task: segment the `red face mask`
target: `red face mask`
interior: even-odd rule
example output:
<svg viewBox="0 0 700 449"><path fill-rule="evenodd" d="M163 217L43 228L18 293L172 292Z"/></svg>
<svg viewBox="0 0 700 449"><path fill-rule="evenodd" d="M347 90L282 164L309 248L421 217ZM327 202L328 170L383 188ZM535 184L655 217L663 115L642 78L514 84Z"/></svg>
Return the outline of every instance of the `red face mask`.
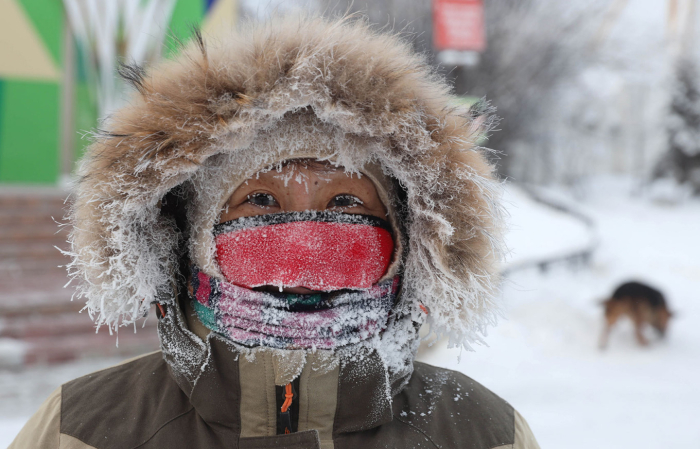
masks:
<svg viewBox="0 0 700 449"><path fill-rule="evenodd" d="M328 212L309 211L271 214L237 219L217 225L214 229L218 264L227 282L248 288L263 286L290 287L303 287L318 291L330 291L344 289L366 289L377 283L387 271L394 249L394 242L387 222L374 216Z"/></svg>

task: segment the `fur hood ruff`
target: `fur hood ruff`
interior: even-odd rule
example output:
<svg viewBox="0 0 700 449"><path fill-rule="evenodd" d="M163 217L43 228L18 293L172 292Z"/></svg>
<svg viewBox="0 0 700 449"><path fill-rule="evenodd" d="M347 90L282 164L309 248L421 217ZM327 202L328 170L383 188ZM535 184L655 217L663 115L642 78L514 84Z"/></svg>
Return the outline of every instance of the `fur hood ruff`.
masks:
<svg viewBox="0 0 700 449"><path fill-rule="evenodd" d="M105 123L82 160L73 197L70 275L78 281L77 296L87 299L87 309L97 324L111 328L131 324L147 313L152 303L172 301L182 242L199 232L210 236L212 229L198 229L193 218L199 213L208 214L207 224L217 217L220 199L216 192L196 187L204 180L229 176L243 180L263 167L289 157L307 156L308 145L295 145L291 135L274 132L299 116L305 135L323 134L328 143L313 153L342 165L350 172L359 172L368 163L380 168L384 175L396 180L402 195L394 195L391 206L404 218L405 248L403 260L404 279L401 306L419 323L427 318L420 305L428 309L427 321L436 336L450 334L450 344L470 347L495 320L499 310L493 298L500 247L500 187L475 140L485 131L467 111L456 106L448 85L398 36L373 30L365 21L350 18L290 17L244 26L235 34L206 42L199 35L173 59L146 70L129 66L121 73L137 89L127 106L117 111ZM172 217L164 213L164 197L175 188L187 206L190 227L185 236ZM214 252L210 243L205 249L188 247L191 255L201 251L205 259ZM211 195L212 211L197 212Z"/></svg>

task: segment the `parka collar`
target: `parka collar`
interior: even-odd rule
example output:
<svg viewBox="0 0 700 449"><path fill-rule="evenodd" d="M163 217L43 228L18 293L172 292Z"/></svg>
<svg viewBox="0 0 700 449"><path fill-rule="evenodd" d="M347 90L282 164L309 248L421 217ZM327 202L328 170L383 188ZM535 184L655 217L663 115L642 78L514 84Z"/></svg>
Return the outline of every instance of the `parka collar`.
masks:
<svg viewBox="0 0 700 449"><path fill-rule="evenodd" d="M212 332L205 342L188 329L183 312L179 307L169 306L165 315L159 319L158 329L163 355L176 382L189 399L199 416L210 426L238 434L241 432L241 383L239 375L239 361L242 355L237 349L222 337ZM374 351L354 358L341 357L338 378L337 401L332 435L375 428L392 420L392 395L399 394L412 374L412 364L400 373L388 373L378 354Z"/></svg>

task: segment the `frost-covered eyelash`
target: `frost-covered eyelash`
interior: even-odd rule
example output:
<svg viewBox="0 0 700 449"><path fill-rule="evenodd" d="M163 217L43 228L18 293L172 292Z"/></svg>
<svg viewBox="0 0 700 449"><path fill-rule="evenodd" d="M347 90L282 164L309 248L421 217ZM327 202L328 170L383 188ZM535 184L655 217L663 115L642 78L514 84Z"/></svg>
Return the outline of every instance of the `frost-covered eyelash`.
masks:
<svg viewBox="0 0 700 449"><path fill-rule="evenodd" d="M353 195L347 194L342 194L334 197L334 199L336 198L351 199L355 202L361 205L365 204L364 203L362 200L357 197Z"/></svg>
<svg viewBox="0 0 700 449"><path fill-rule="evenodd" d="M273 195L265 193L254 193L246 196L248 202L258 207L268 209L272 207L268 205L264 205L256 204L250 201L252 198L259 197L265 197L270 198L275 202L277 201L276 200Z"/></svg>
<svg viewBox="0 0 700 449"><path fill-rule="evenodd" d="M333 197L333 200L340 198L345 199L349 199L354 203L346 206L334 206L335 208L340 209L345 209L354 207L360 205L364 205L364 202L356 196L348 194L343 194Z"/></svg>

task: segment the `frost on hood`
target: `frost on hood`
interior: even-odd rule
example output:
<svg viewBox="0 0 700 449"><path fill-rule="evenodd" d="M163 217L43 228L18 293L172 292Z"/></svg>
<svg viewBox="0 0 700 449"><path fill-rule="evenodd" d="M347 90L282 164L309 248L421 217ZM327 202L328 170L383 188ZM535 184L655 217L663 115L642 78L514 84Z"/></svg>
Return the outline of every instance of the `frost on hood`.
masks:
<svg viewBox="0 0 700 449"><path fill-rule="evenodd" d="M95 139L82 161L71 216L72 223L70 275L79 282L77 296L87 300L87 309L97 323L113 329L136 322L154 301L172 302L180 242L186 239L190 258L210 276L221 276L215 262L212 229L230 192L248 177L289 158L315 158L328 160L352 173L360 173L369 163L376 166L406 194L391 196L391 205L403 218L405 249L399 262L403 271L402 303L413 321L420 323L426 319L419 305L424 305L432 334L450 336L450 344L466 346L481 340L487 325L494 323L499 309L493 298L500 250L500 187L476 142L488 129L468 111L455 107L447 85L409 45L396 36L376 32L361 20L288 17L242 28L236 36L209 44L196 40L173 62L166 62L145 73L130 104L115 113ZM187 234L179 233L172 220L161 212L162 198L179 185L187 208Z"/></svg>

